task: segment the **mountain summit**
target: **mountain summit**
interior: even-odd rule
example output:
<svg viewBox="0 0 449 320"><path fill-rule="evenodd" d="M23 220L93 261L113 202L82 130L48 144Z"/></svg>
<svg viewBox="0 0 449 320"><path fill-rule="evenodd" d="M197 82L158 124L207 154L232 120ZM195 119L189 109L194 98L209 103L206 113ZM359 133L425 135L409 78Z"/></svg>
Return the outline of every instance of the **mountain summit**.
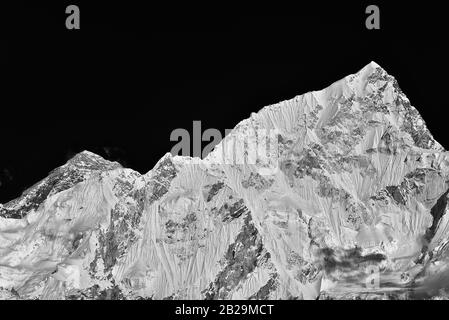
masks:
<svg viewBox="0 0 449 320"><path fill-rule="evenodd" d="M204 160L167 154L145 176L88 152L79 154L28 190L18 199L0 207L0 297L6 299L251 299L401 298L406 299L445 297L448 284L448 218L447 211L449 155L432 136L420 115L400 89L397 80L373 61L359 71L336 82L324 90L310 92L264 108L238 124ZM272 152L253 153L254 142L259 132L274 132L276 149ZM256 153L256 161L245 161Z"/></svg>

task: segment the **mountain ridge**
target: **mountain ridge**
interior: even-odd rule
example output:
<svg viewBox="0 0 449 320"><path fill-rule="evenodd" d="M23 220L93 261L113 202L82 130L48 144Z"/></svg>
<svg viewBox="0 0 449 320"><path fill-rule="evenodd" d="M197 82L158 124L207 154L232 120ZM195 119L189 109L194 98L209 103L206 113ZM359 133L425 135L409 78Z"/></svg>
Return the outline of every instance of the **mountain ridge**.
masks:
<svg viewBox="0 0 449 320"><path fill-rule="evenodd" d="M397 81L375 62L371 62L358 72L335 82L323 90L309 92L264 108L242 121L203 159L165 155L144 175L86 151L77 155L27 191L18 200L0 206L0 294L3 298L76 299L234 299L397 298L411 298L441 296L446 284L441 282L436 289L433 278L446 272L447 206L444 196L449 189L447 152L432 136L420 115L400 89ZM273 137L276 148L259 151L260 133ZM374 269L378 282L373 288L367 284Z"/></svg>

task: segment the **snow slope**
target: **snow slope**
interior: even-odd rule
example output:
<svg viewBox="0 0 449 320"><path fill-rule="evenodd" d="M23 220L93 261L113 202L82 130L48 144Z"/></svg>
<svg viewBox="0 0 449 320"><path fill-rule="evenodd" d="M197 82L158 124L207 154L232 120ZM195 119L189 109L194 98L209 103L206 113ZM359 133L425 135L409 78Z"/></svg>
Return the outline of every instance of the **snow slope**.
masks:
<svg viewBox="0 0 449 320"><path fill-rule="evenodd" d="M420 115L400 89L396 80L372 61L361 70L320 91L310 92L265 108L243 121L203 160L166 154L149 173L143 175L86 151L79 154L23 194L19 199L0 206L0 299L226 299L407 298L411 299L445 297L448 275L448 222L447 207L449 162L447 152L433 138Z"/></svg>

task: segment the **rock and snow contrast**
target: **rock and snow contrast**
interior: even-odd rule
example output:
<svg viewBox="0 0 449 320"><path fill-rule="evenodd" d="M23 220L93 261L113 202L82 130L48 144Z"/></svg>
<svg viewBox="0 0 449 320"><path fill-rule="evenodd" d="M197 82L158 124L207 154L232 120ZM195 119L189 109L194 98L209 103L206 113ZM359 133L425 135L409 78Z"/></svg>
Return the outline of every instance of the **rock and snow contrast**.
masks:
<svg viewBox="0 0 449 320"><path fill-rule="evenodd" d="M426 299L445 298L449 282L449 231L448 198L449 154L433 138L420 115L400 89L396 80L373 61L357 73L346 77L323 90L310 92L265 108L243 121L203 160L166 154L147 174L142 174L88 152L82 152L25 192L20 198L0 206L0 299L318 299ZM226 141L233 138L242 149L247 139L261 128L276 130L278 152L266 161L252 163L225 164L219 159ZM237 147L231 157L239 157L243 152Z"/></svg>

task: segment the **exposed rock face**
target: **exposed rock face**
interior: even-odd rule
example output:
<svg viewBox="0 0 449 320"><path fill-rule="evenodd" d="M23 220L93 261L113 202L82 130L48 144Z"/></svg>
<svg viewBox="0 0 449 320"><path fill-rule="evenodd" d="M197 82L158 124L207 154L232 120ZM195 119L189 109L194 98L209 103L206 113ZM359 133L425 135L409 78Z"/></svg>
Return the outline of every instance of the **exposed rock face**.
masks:
<svg viewBox="0 0 449 320"><path fill-rule="evenodd" d="M24 193L18 200L0 206L0 297L6 299L284 299L349 298L422 298L445 297L445 290L449 285L448 174L449 170L448 153L433 138L419 114L399 88L396 80L373 62L357 73L340 80L324 90L311 92L263 109L242 122L203 160L167 155L149 172L143 175L88 152L81 153ZM271 130L276 133L276 152L262 152L257 161L245 161L253 151L251 141L260 130Z"/></svg>

